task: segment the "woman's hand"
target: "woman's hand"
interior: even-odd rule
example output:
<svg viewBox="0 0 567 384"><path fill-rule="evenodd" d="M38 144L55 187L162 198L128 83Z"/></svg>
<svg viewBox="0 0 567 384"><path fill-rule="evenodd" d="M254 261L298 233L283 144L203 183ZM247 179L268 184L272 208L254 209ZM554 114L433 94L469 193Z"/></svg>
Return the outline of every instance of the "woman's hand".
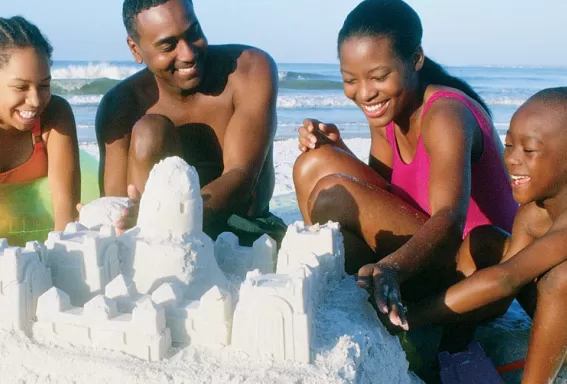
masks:
<svg viewBox="0 0 567 384"><path fill-rule="evenodd" d="M323 144L329 144L336 145L343 148L342 142L338 128L333 124L326 124L314 119L305 119L302 126L299 129L299 143L298 147L302 152L306 152Z"/></svg>
<svg viewBox="0 0 567 384"><path fill-rule="evenodd" d="M392 325L408 331L409 327L406 316L406 307L402 304L398 277L396 271L390 268L381 266L376 263L372 264L368 264L360 268L356 279L357 285L367 290L375 302L376 307L379 312L379 317L384 323L384 317L388 317L390 324L384 324L392 334ZM387 316L380 316L381 313Z"/></svg>

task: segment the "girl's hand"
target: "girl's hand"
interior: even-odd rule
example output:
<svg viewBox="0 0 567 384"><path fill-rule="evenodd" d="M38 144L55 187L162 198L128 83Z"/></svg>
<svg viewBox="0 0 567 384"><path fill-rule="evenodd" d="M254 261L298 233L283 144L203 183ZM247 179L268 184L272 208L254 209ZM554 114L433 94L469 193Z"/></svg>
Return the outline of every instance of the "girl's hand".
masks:
<svg viewBox="0 0 567 384"><path fill-rule="evenodd" d="M407 331L409 327L406 316L406 307L402 304L399 284L397 274L393 269L381 266L378 264L368 264L360 268L356 279L357 285L367 290L375 302L377 310L388 318L390 323L395 326ZM379 316L384 323L385 316ZM390 330L391 328L389 324L384 325Z"/></svg>
<svg viewBox="0 0 567 384"><path fill-rule="evenodd" d="M342 142L338 128L333 124L326 124L314 119L305 119L302 126L298 129L299 137L299 148L302 152L306 152L323 144L330 144L340 146Z"/></svg>

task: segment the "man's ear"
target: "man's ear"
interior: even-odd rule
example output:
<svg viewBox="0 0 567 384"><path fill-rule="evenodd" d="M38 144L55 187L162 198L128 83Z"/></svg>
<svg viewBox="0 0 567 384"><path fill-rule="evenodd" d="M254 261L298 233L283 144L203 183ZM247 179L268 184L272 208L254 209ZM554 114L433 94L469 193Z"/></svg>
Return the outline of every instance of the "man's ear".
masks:
<svg viewBox="0 0 567 384"><path fill-rule="evenodd" d="M421 45L416 48L416 50L414 54L414 59L413 61L414 65L414 69L416 72L420 70L423 66L425 58L425 57L422 46Z"/></svg>
<svg viewBox="0 0 567 384"><path fill-rule="evenodd" d="M135 60L138 64L142 64L143 63L143 59L138 46L136 42L129 36L127 38L127 43L130 50Z"/></svg>

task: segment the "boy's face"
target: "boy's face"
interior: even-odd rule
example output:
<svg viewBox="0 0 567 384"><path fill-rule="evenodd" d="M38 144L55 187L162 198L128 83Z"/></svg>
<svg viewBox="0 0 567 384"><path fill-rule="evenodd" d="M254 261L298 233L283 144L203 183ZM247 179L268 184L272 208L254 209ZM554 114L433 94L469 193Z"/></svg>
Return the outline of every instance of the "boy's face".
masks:
<svg viewBox="0 0 567 384"><path fill-rule="evenodd" d="M514 199L522 205L533 201L543 201L556 196L567 189L567 128L564 123L564 112L554 110L537 101L531 101L523 105L513 116L505 141L504 161L511 178L511 183Z"/></svg>
<svg viewBox="0 0 567 384"><path fill-rule="evenodd" d="M136 26L139 37L137 42L128 37L128 44L135 58L139 63L144 62L160 81L173 89L188 91L195 89L202 80L205 60L208 44L193 9L192 3L186 0L171 0L163 4L138 13L136 20Z"/></svg>

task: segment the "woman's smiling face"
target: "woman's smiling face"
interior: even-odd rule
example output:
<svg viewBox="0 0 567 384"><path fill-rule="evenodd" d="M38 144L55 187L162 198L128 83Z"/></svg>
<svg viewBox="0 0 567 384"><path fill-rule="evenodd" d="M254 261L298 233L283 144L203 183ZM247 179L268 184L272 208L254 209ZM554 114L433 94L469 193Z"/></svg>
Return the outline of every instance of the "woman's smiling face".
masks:
<svg viewBox="0 0 567 384"><path fill-rule="evenodd" d="M354 102L365 114L372 128L385 126L392 121L401 113L408 102L410 93L413 87L412 81L415 71L412 63L398 57L389 38L385 37L350 37L341 44L339 52L341 70L345 95Z"/></svg>

